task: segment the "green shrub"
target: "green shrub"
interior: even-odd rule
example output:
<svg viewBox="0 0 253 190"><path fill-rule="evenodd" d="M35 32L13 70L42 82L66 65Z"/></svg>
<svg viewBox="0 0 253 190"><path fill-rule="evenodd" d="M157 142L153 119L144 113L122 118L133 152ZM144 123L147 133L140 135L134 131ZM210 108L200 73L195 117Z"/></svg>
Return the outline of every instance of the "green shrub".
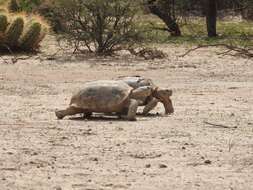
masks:
<svg viewBox="0 0 253 190"><path fill-rule="evenodd" d="M121 46L125 46L130 44L135 43L140 39L140 35L136 27L134 20L137 11L134 0L127 1L123 0L89 0L85 1L73 0L58 0L59 13L61 16L61 21L63 22L66 35L64 37L74 44L78 49L84 46L88 48L90 52L95 52L98 54L109 54L116 50Z"/></svg>

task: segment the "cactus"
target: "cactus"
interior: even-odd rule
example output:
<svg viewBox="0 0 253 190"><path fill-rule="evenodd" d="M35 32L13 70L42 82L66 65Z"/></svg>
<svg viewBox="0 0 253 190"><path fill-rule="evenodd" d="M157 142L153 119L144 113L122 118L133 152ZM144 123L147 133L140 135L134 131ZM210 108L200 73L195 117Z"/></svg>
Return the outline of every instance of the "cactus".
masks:
<svg viewBox="0 0 253 190"><path fill-rule="evenodd" d="M10 14L7 12L5 13L0 13L0 49L6 49L13 51L33 51L39 48L39 44L45 36L47 33L48 26L43 20L43 19L38 16L34 15L29 15L29 17L24 14L20 14L14 13ZM7 22L10 21L12 22Z"/></svg>
<svg viewBox="0 0 253 190"><path fill-rule="evenodd" d="M16 0L10 0L9 4L8 5L8 9L12 12L16 12L20 9L19 8L18 4Z"/></svg>
<svg viewBox="0 0 253 190"><path fill-rule="evenodd" d="M6 29L8 24L7 16L5 15L0 15L0 33L3 32L1 33L5 32Z"/></svg>
<svg viewBox="0 0 253 190"><path fill-rule="evenodd" d="M34 49L34 46L38 40L40 36L41 30L41 24L36 22L34 23L32 23L29 27L29 28L26 32L21 38L19 47L22 49L28 50L30 49Z"/></svg>
<svg viewBox="0 0 253 190"><path fill-rule="evenodd" d="M48 29L49 28L46 27L42 28L42 29L40 33L40 35L37 40L34 44L34 47L32 48L39 48L39 45L42 40L43 40L46 35L48 31Z"/></svg>
<svg viewBox="0 0 253 190"><path fill-rule="evenodd" d="M0 13L4 13L8 12L6 8L1 6L0 7Z"/></svg>
<svg viewBox="0 0 253 190"><path fill-rule="evenodd" d="M6 32L6 44L10 47L16 47L18 43L19 38L21 35L23 31L24 26L24 22L23 18L19 17L17 18L11 23Z"/></svg>

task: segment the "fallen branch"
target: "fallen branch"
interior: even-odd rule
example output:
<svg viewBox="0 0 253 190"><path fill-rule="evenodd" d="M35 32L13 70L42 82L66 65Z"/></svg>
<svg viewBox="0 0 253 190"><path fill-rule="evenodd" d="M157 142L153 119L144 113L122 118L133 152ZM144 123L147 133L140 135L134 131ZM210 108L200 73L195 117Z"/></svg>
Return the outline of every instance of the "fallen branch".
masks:
<svg viewBox="0 0 253 190"><path fill-rule="evenodd" d="M221 54L224 55L239 56L243 56L249 58L253 58L253 47L249 46L250 47L240 47L232 45L224 44L212 44L210 45L200 45L194 48L190 49L185 53L184 54L179 56L179 57L183 57L196 50L201 48L212 47L223 47L227 49L229 49L228 50L222 53L218 53L221 55ZM234 54L227 54L231 52L234 52Z"/></svg>
<svg viewBox="0 0 253 190"><path fill-rule="evenodd" d="M236 126L228 126L220 124L216 124L205 121L204 122L204 123L215 127L226 128L233 128L234 129L238 127Z"/></svg>
<svg viewBox="0 0 253 190"><path fill-rule="evenodd" d="M34 56L32 55L27 56L25 57L21 57L23 56L18 57L14 55L12 55L14 56L9 59L7 59L3 58L0 54L0 57L3 61L5 64L14 64L18 62L18 60L27 60L32 57Z"/></svg>

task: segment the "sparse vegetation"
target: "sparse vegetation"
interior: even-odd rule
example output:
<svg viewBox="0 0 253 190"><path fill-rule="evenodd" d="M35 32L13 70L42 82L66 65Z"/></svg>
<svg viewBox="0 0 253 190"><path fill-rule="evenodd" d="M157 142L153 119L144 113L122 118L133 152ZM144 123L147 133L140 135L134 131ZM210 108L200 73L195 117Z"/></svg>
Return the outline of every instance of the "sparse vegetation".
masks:
<svg viewBox="0 0 253 190"><path fill-rule="evenodd" d="M80 50L84 47L88 48L89 52L95 52L98 54L110 54L116 50L128 45L135 43L140 39L140 36L135 25L134 20L136 13L136 9L133 1L113 0L106 1L100 0L81 1L71 0L58 0L59 6L59 14L61 15L61 19L64 24L65 32L64 38L65 38L74 45L76 50Z"/></svg>
<svg viewBox="0 0 253 190"><path fill-rule="evenodd" d="M146 20L142 22L142 27L144 31L145 40L150 43L165 43L188 44L192 45L197 44L211 44L219 42L229 42L233 39L238 39L243 36L247 36L249 37L253 36L253 21L230 21L224 20L218 21L217 26L217 30L218 36L215 38L208 38L206 35L205 23L204 19L198 18L193 18L188 20L181 24L182 36L180 37L169 36L166 31L157 30L151 29L154 27L163 27L163 23L156 18L151 17ZM251 43L247 39L246 42ZM243 38L239 39L243 41Z"/></svg>
<svg viewBox="0 0 253 190"><path fill-rule="evenodd" d="M226 44L230 46L244 48L252 49L253 23L250 19L249 13L252 8L252 2L247 0L230 2L226 0L217 2L217 21L216 30L217 36L211 38L207 37L207 30L205 16L205 5L198 0L191 1L179 0L181 1L148 0L129 1L117 0L112 0L108 1L96 0L81 1L75 0L60 0L54 1L48 0L44 1L36 0L10 0L8 4L13 11L22 11L35 13L39 13L49 20L52 29L58 33L74 47L75 51L86 52L87 48L89 52L95 52L99 55L104 54L110 54L116 50L137 44L138 45L134 47L143 46L143 44L162 43L184 44L191 45L205 45ZM155 7L167 15L174 23L167 23L152 11ZM0 0L0 5L3 4L7 5L6 1ZM4 12L6 8L0 8L0 12ZM0 22L5 22L4 18L0 18ZM0 28L2 31L5 25L4 23ZM146 12L140 11L146 8ZM241 19L247 17L248 20ZM31 27L33 32L35 27ZM36 23L38 31L39 26ZM43 25L40 29L43 30ZM3 33L0 37L3 38Z"/></svg>
<svg viewBox="0 0 253 190"><path fill-rule="evenodd" d="M203 47L214 46L216 45L228 49L229 52L236 52L230 55L239 55L245 56L251 58L253 54L253 22L244 20L240 21L234 20L235 21L221 20L217 21L217 30L218 36L214 38L210 38L206 36L205 22L204 19L198 18L194 18L190 19L181 25L182 36L178 37L173 36L169 36L166 31L156 30L152 30L153 27L162 27L163 23L155 18L149 19L149 22L150 23L144 21L142 28L146 28L144 30L145 41L149 43L171 43L179 45L185 44L183 45Z"/></svg>

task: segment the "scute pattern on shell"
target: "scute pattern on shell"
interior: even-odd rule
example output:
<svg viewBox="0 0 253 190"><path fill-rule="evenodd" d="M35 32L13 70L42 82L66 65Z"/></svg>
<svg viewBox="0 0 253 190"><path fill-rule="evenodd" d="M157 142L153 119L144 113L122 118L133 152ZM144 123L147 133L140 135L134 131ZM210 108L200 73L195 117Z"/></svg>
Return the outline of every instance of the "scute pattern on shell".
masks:
<svg viewBox="0 0 253 190"><path fill-rule="evenodd" d="M120 109L124 104L125 100L128 99L129 96L132 90L130 86L125 83L121 81L101 80L99 81L95 81L89 82L84 84L83 89L78 92L72 96L71 102L70 105L73 106L82 108L90 110L95 110L103 112L116 111Z"/></svg>
<svg viewBox="0 0 253 190"><path fill-rule="evenodd" d="M128 76L126 77L122 76L124 77L120 77L117 79L125 82L129 85L135 89L143 86L150 86L151 88L155 88L156 86L151 79L147 79L140 76Z"/></svg>

